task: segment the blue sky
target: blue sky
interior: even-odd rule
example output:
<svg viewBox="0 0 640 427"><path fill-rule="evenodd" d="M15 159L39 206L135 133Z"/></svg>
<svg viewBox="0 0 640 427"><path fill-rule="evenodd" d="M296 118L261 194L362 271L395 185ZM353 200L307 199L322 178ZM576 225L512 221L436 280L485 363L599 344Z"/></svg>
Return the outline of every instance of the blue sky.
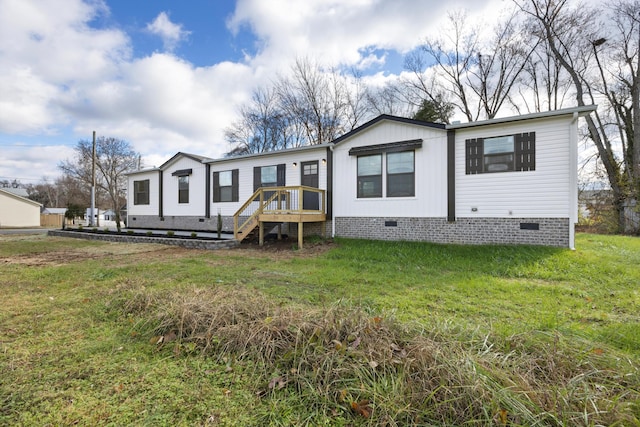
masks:
<svg viewBox="0 0 640 427"><path fill-rule="evenodd" d="M297 57L307 56L327 65L360 68L369 85L379 85L401 74L404 54L419 44L425 37L437 34L447 11L464 8L479 20L510 4L508 0L455 0L448 2L432 0L190 0L186 1L168 0L138 1L124 0L0 0L0 180L17 179L24 183L36 183L45 177L51 180L59 175L57 164L73 155L73 146L81 139L90 139L93 130L102 135L125 139L142 154L144 166L159 165L179 150L218 158L230 148L224 140L224 130L236 119L239 106L249 98L253 89L266 84L277 75L286 73Z"/></svg>

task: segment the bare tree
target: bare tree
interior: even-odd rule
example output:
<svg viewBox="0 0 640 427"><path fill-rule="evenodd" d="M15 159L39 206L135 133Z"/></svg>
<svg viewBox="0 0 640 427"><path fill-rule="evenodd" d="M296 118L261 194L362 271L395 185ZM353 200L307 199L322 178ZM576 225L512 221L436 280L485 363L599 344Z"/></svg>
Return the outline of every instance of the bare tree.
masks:
<svg viewBox="0 0 640 427"><path fill-rule="evenodd" d="M359 74L352 69L349 74L342 74L336 69L322 67L314 61L299 57L291 68L289 75L279 77L267 87L262 87L255 90L249 103L241 107L239 120L226 129L225 138L233 148L227 155L247 154L328 142L359 125L370 113L366 89Z"/></svg>
<svg viewBox="0 0 640 427"><path fill-rule="evenodd" d="M115 214L118 231L120 231L120 211L125 202L126 174L137 169L139 154L133 150L129 143L123 140L111 137L99 137L96 141L96 185L107 195ZM75 148L75 157L64 161L59 164L59 168L68 176L89 186L92 182L91 168L92 162L92 141L80 140Z"/></svg>
<svg viewBox="0 0 640 427"><path fill-rule="evenodd" d="M527 45L521 35L518 16L514 13L498 23L493 29L493 34L485 43L479 29L469 26L464 12L451 12L448 16L448 26L443 37L427 39L420 49L406 59L405 67L414 77L409 83L413 89L425 94L420 98L436 102L444 101L451 103L471 122L481 118L491 119L495 117L507 101L535 46Z"/></svg>
<svg viewBox="0 0 640 427"><path fill-rule="evenodd" d="M278 91L282 110L288 113L292 121L298 122L304 130L307 144L317 144L333 140L344 131L345 115L347 108L347 89L343 77L334 69L324 69L318 64L306 58L298 58L292 68L290 77L281 78L276 84L276 90Z"/></svg>
<svg viewBox="0 0 640 427"><path fill-rule="evenodd" d="M553 54L546 43L539 43L539 37L532 35L528 36L535 39L528 43L538 45L527 59L519 79L519 84L513 87L513 91L508 98L511 105L518 113L527 112L537 112L561 109L567 104L573 104L573 96L571 80L559 61Z"/></svg>
<svg viewBox="0 0 640 427"><path fill-rule="evenodd" d="M635 0L620 0L606 8L602 6L592 9L582 5L574 5L565 0L513 0L523 12L534 18L537 25L534 31L568 74L572 82L576 103L580 106L602 101L604 105L594 115L585 117L589 135L597 150L613 194L614 206L618 220L618 230L623 232L625 225L625 206L638 199L640 187L640 70L638 64L640 49L640 26L638 22L640 4Z"/></svg>
<svg viewBox="0 0 640 427"><path fill-rule="evenodd" d="M45 207L60 207L60 190L55 183L51 183L47 177L43 177L39 183L35 184L29 184L26 188L30 199L42 204Z"/></svg>
<svg viewBox="0 0 640 427"><path fill-rule="evenodd" d="M278 95L273 88L256 88L253 93L250 103L241 107L240 112L240 119L225 130L225 138L235 148L227 154L233 155L265 152L285 148L296 144L295 139L288 130L288 118L280 107Z"/></svg>
<svg viewBox="0 0 640 427"><path fill-rule="evenodd" d="M417 101L420 97L419 95L412 97L407 94L406 88L401 81L391 81L380 87L369 87L366 93L366 100L368 105L368 109L371 113L376 115L385 114L400 116L407 116L411 115L411 111L418 107ZM408 101L408 99L413 99L413 102Z"/></svg>

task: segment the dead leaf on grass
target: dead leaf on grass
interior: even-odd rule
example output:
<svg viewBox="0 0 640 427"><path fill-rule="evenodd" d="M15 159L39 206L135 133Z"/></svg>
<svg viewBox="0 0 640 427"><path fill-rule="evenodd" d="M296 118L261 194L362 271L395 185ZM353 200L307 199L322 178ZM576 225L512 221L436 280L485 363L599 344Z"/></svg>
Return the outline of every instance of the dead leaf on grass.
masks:
<svg viewBox="0 0 640 427"><path fill-rule="evenodd" d="M354 412L359 415L367 419L371 416L372 409L369 405L369 401L367 400L363 400L359 402L352 401L354 402L351 402L351 407Z"/></svg>

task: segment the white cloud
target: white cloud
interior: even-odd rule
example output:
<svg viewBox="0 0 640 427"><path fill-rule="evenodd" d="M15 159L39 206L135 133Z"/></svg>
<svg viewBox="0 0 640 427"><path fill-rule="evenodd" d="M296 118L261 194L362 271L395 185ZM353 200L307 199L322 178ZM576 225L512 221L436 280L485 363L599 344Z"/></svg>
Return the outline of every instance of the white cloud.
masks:
<svg viewBox="0 0 640 427"><path fill-rule="evenodd" d="M238 0L235 12L227 22L229 29L236 33L245 28L254 32L260 42L252 63L269 66L274 63L282 63L283 59L289 62L297 56L309 56L331 64L356 65L365 61L370 54L366 48L389 49L405 53L416 47L428 36L436 35L439 27L446 17L446 12L454 8L470 8L470 15L476 16L491 5L491 9L498 10L506 6L503 0L488 0L482 1L460 0L447 2L435 1L416 2L412 0L356 0L352 1L334 0L307 0L303 2L294 2L287 0Z"/></svg>
<svg viewBox="0 0 640 427"><path fill-rule="evenodd" d="M154 20L146 26L147 31L158 36L162 39L165 50L171 52L176 48L179 43L183 41L189 36L190 32L182 29L182 25L173 23L166 12L161 12Z"/></svg>
<svg viewBox="0 0 640 427"><path fill-rule="evenodd" d="M108 10L102 1L63 0L51 1L21 0L0 0L0 135L30 135L73 144L79 139L90 139L93 129L99 134L128 140L143 156L146 165L158 165L180 150L217 158L230 148L224 140L224 130L236 117L238 106L249 98L253 88L267 82L279 73L286 71L296 56L307 56L323 63L380 68L387 59L384 50L408 51L436 29L446 10L460 3L431 2L426 6L418 6L414 0L323 0L285 1L239 0L227 26L234 31L249 27L260 45L257 50L240 63L224 62L198 67L171 52L191 34L162 11L145 29L162 38L167 52L133 58L130 37L119 28L94 28L95 22L108 16ZM34 169L47 174L55 173L58 162L69 156L69 147L43 150L4 149L0 176L32 177ZM396 77L379 73L367 79L381 82ZM492 0L493 4L502 4L501 0Z"/></svg>

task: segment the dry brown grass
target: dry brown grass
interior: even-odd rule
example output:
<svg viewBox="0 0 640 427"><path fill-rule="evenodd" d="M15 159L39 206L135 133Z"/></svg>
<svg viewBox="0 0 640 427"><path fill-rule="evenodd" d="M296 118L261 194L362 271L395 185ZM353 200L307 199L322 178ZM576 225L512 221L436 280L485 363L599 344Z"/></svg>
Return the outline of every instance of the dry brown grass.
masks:
<svg viewBox="0 0 640 427"><path fill-rule="evenodd" d="M248 360L258 367L255 371L257 394L277 400L281 389L293 390L308 410L330 417L348 413L377 425L433 424L456 425L467 423L486 425L638 425L639 392L628 387L638 383L638 369L628 360L604 350L571 344L559 333L532 333L512 337L503 342L492 342L493 337L465 336L448 325L435 325L429 330L401 324L389 316L372 314L343 302L324 309L279 305L253 289L219 287L158 294L143 291L125 299L124 308L129 314L144 319L137 327L153 336L153 345L178 347L188 345L220 360Z"/></svg>

